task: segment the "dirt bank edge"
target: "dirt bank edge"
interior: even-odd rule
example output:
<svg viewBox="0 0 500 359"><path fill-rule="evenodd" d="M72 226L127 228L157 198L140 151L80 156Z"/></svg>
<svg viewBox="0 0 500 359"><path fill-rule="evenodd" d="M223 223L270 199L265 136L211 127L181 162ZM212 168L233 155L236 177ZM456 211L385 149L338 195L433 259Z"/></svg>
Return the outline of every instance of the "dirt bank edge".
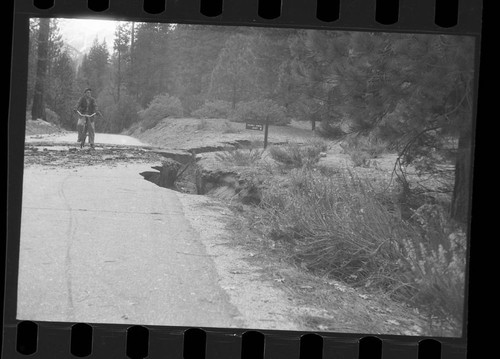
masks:
<svg viewBox="0 0 500 359"><path fill-rule="evenodd" d="M246 259L250 258L255 254L235 245L235 238L237 234L226 228L226 224L232 213L224 204L212 198L179 193L178 197L183 206L185 216L199 235L206 248L207 253L212 257L219 276L219 284L227 293L231 302L240 312L246 328L253 329L306 330L294 319L296 308L292 298L270 281L263 280L260 274L261 269L249 263Z"/></svg>

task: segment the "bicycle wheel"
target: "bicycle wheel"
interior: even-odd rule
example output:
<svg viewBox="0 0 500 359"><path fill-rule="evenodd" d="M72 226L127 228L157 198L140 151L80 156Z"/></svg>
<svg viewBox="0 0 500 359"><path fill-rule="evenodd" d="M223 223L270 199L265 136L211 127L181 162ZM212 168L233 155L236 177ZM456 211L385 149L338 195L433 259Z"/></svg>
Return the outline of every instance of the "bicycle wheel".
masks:
<svg viewBox="0 0 500 359"><path fill-rule="evenodd" d="M84 128L83 137L81 142L81 146L79 147L83 148L85 146L86 136L87 138L88 126L88 118L86 118Z"/></svg>

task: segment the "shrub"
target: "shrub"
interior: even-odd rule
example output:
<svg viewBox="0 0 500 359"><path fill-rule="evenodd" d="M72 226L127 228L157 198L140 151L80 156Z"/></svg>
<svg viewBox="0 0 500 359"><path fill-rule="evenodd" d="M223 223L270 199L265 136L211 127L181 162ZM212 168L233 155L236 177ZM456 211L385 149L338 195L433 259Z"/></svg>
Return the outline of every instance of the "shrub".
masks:
<svg viewBox="0 0 500 359"><path fill-rule="evenodd" d="M208 125L207 121L204 119L200 119L200 120L196 126L196 130L198 130L198 131L207 129Z"/></svg>
<svg viewBox="0 0 500 359"><path fill-rule="evenodd" d="M365 151L355 150L353 150L348 152L352 161L355 167L361 167L359 166L365 167L369 167L370 157Z"/></svg>
<svg viewBox="0 0 500 359"><path fill-rule="evenodd" d="M279 146L270 146L269 153L272 159L288 167L297 168L305 166L311 166L315 164L319 161L321 153L322 152L326 151L326 144L322 142L310 142L304 145L295 143Z"/></svg>
<svg viewBox="0 0 500 359"><path fill-rule="evenodd" d="M255 148L250 148L248 149L237 149L228 151L220 152L215 155L216 160L220 162L237 166L248 166L252 165L261 159L263 151Z"/></svg>
<svg viewBox="0 0 500 359"><path fill-rule="evenodd" d="M286 117L286 110L284 107L277 104L271 100L266 99L262 100L255 100L247 102L241 102L237 104L236 108L231 115L231 120L237 122L246 122L260 124L264 124L267 122L274 125L286 125L290 123L290 119Z"/></svg>
<svg viewBox="0 0 500 359"><path fill-rule="evenodd" d="M337 140L343 138L346 134L339 124L330 122L325 120L319 123L321 124L316 128L317 133L323 137L334 140Z"/></svg>
<svg viewBox="0 0 500 359"><path fill-rule="evenodd" d="M313 138L315 139L311 139L306 142L306 146L309 146L314 148L321 152L325 152L328 150L329 144L327 141L317 138Z"/></svg>
<svg viewBox="0 0 500 359"><path fill-rule="evenodd" d="M407 284L413 288L411 301L417 305L424 307L433 314L455 323L460 323L462 319L464 300L466 252L466 234L460 230L451 233L443 237L444 244L439 244L436 248L432 245L423 241L418 242L401 239L403 256L397 261L402 273L407 273Z"/></svg>
<svg viewBox="0 0 500 359"><path fill-rule="evenodd" d="M197 94L191 94L193 95L186 94L182 96L181 97L181 101L184 115L185 114L193 114L191 113L202 106L204 102L204 100L201 95Z"/></svg>
<svg viewBox="0 0 500 359"><path fill-rule="evenodd" d="M60 126L60 116L49 108L46 108L45 111L46 121L53 124L57 126Z"/></svg>
<svg viewBox="0 0 500 359"><path fill-rule="evenodd" d="M183 117L183 110L182 105L180 101L177 97L171 96L167 94L163 94L155 97L150 103L147 108L139 112L139 115L142 121L142 125L143 129L150 129L157 125L159 121L167 117Z"/></svg>
<svg viewBox="0 0 500 359"><path fill-rule="evenodd" d="M234 128L232 124L230 122L226 121L224 123L223 133L228 134L232 133L236 133L241 132L236 128Z"/></svg>
<svg viewBox="0 0 500 359"><path fill-rule="evenodd" d="M262 188L261 208L266 212L259 218L271 239L279 240L290 257L311 271L345 281L352 284L386 291L395 298L425 309L431 313L451 320L459 328L462 315L464 292L465 246L465 234L447 222L446 216L436 216L437 208L422 207L411 220L403 220L398 213L391 210L380 201L387 196L371 187L368 181L362 180L349 171L341 169L324 171L304 167L300 169L293 169L285 179L269 181Z"/></svg>
<svg viewBox="0 0 500 359"><path fill-rule="evenodd" d="M364 152L369 158L377 158L386 151L388 144L376 138L372 138L364 136L348 136L343 142L341 146L346 153Z"/></svg>
<svg viewBox="0 0 500 359"><path fill-rule="evenodd" d="M192 116L198 118L204 118L227 119L232 111L230 103L226 101L217 100L213 101L206 101L203 106L196 110L191 113Z"/></svg>

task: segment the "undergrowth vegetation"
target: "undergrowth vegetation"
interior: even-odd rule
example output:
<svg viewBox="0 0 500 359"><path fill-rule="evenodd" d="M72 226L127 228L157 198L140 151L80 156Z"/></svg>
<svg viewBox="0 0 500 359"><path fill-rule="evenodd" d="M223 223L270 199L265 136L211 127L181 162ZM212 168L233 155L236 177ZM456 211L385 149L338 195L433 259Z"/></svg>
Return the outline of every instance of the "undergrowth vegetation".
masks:
<svg viewBox="0 0 500 359"><path fill-rule="evenodd" d="M208 118L225 119L229 118L229 116L232 110L230 102L219 100L213 101L207 101L198 109L192 112L191 115L196 118Z"/></svg>
<svg viewBox="0 0 500 359"><path fill-rule="evenodd" d="M379 140L375 140L368 137L358 136L348 136L341 144L343 151L349 155L355 167L368 167L370 164L372 159L378 158L385 152L387 148L387 144Z"/></svg>
<svg viewBox="0 0 500 359"><path fill-rule="evenodd" d="M318 142L314 144L274 146L269 149L270 157L279 164L272 169L269 165L264 166L254 150L236 150L220 156L219 160L245 166L253 166L255 171L259 173L258 165L266 174L258 185L261 201L253 210L253 226L280 248L285 256L301 267L316 274L341 280L354 286L385 293L394 299L411 305L428 313L431 322L445 325L453 335L460 335L464 301L466 237L463 227L450 220L445 203L421 199L409 215L402 215L402 207L408 208L408 203L401 203L401 189L395 180L391 184L361 175L354 169L335 167L325 167L318 165L320 153L325 150L324 144Z"/></svg>
<svg viewBox="0 0 500 359"><path fill-rule="evenodd" d="M321 159L321 154L327 150L327 146L325 142L318 140L316 141L310 141L306 144L290 143L279 146L272 146L269 151L271 158L282 165L292 168L309 167L317 163Z"/></svg>
<svg viewBox="0 0 500 359"><path fill-rule="evenodd" d="M146 109L139 111L138 114L142 121L141 126L143 130L150 129L154 127L163 119L167 117L182 117L183 111L182 104L178 98L165 93L161 95L156 96L149 104Z"/></svg>
<svg viewBox="0 0 500 359"><path fill-rule="evenodd" d="M236 166L252 166L261 159L264 151L259 149L250 147L251 148L246 148L236 149L228 151L219 152L215 154L215 158L217 161Z"/></svg>
<svg viewBox="0 0 500 359"><path fill-rule="evenodd" d="M465 234L446 220L445 216L436 217L436 213L442 213L442 208L436 205L424 205L408 220L402 219L398 210L399 205L392 195L381 193L370 185L369 181L360 178L350 170L324 171L305 168L291 170L288 177L279 182L270 182L264 187L261 205L265 212L260 221L270 238L280 242L292 258L310 271L340 279L354 285L380 289L396 298L425 309L434 315L457 322L462 321L465 256Z"/></svg>

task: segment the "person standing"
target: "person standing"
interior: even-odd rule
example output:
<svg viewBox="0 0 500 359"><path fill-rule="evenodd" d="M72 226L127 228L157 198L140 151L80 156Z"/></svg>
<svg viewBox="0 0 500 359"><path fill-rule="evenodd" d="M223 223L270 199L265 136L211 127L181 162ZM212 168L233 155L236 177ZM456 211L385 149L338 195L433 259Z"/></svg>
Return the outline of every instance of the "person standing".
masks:
<svg viewBox="0 0 500 359"><path fill-rule="evenodd" d="M96 100L92 96L92 91L89 87L84 90L84 95L80 98L77 104L76 109L80 114L85 115L90 115L94 114L98 112ZM85 122L88 118L88 124L87 128L89 135L89 141L91 148L94 148L95 130L94 116L92 117L79 116L77 124L78 136L78 142L82 144L82 147L86 135L85 130Z"/></svg>

